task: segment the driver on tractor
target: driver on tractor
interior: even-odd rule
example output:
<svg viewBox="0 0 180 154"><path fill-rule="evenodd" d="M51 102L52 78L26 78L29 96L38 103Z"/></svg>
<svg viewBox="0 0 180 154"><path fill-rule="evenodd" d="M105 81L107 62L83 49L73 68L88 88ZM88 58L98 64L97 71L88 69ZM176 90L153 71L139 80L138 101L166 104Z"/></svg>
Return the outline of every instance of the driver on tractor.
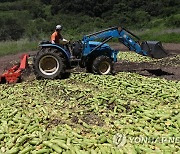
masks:
<svg viewBox="0 0 180 154"><path fill-rule="evenodd" d="M60 44L64 45L68 43L70 42L63 38L63 37L61 33L62 29L62 26L61 25L57 25L55 30L53 34L51 36L51 43L54 44Z"/></svg>

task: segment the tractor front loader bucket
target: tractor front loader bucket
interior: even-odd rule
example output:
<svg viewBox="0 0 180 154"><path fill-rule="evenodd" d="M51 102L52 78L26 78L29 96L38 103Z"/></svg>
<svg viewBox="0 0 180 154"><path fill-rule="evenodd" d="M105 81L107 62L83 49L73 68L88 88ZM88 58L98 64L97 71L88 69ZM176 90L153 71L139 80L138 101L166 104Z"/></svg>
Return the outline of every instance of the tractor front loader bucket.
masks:
<svg viewBox="0 0 180 154"><path fill-rule="evenodd" d="M1 75L0 76L0 83L14 83L18 82L18 81L20 78L23 70L26 69L26 68L28 64L28 59L29 55L25 54L23 55L22 55L20 64L16 65L15 65L11 68L6 71Z"/></svg>
<svg viewBox="0 0 180 154"><path fill-rule="evenodd" d="M163 47L161 43L162 42L156 41L145 41L143 42L142 42L141 46L142 50L147 51L148 56L150 56L150 57L158 59L166 57L168 54Z"/></svg>

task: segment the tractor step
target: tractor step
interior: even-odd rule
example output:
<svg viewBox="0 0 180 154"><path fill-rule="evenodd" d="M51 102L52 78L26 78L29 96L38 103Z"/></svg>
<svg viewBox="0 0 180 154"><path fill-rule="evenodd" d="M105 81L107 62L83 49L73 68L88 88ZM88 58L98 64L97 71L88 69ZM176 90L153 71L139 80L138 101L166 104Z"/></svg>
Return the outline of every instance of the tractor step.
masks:
<svg viewBox="0 0 180 154"><path fill-rule="evenodd" d="M28 59L29 55L25 54L20 57L21 59L20 63L19 65L15 65L6 71L1 75L0 76L0 83L17 83L21 77L22 71L27 68L28 63Z"/></svg>
<svg viewBox="0 0 180 154"><path fill-rule="evenodd" d="M72 58L71 60L70 58L70 64L71 68L73 68L79 65L79 64L81 60L81 59Z"/></svg>

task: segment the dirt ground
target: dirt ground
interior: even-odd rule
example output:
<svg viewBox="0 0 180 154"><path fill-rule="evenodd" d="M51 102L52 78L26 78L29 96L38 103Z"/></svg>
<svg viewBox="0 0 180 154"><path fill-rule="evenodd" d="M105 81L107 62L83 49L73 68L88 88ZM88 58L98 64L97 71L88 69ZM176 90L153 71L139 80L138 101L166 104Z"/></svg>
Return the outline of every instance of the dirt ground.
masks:
<svg viewBox="0 0 180 154"><path fill-rule="evenodd" d="M147 76L150 77L159 77L164 78L170 80L180 80L180 60L175 58L173 58L180 54L180 44L171 43L167 43L162 45L169 54L169 56L158 61L154 63L155 62L134 62L120 61L115 64L114 69L115 73L124 71L125 72L135 72L141 75ZM1 57L0 58L0 74L2 74L6 69L11 67L14 64L19 62L20 60L20 56L24 53L20 53L13 55L9 55ZM118 43L111 43L110 46L115 49L117 50L124 51L128 51L128 49L124 46ZM36 53L36 51L32 51L27 53L32 55ZM80 71L86 71L82 69L81 69Z"/></svg>
<svg viewBox="0 0 180 154"><path fill-rule="evenodd" d="M170 80L180 80L180 56L178 57L176 56L180 55L180 44L170 43L165 43L167 44L163 44L163 46L168 53L169 56L155 62L133 62L121 61L116 63L114 69L116 73L119 72L123 71L126 72L134 72L139 74L142 75L150 77L157 77L164 78ZM127 51L127 48L120 45L114 44L114 48L118 49L121 51Z"/></svg>

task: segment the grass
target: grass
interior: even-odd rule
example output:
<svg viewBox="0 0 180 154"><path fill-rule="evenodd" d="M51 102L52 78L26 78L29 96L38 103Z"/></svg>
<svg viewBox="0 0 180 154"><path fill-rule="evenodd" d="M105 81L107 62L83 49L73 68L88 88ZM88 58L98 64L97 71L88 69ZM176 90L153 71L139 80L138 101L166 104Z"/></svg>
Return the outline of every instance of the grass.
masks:
<svg viewBox="0 0 180 154"><path fill-rule="evenodd" d="M2 56L10 54L15 54L21 52L25 52L29 51L36 50L37 46L38 46L38 42L32 41L34 42L31 42L26 39L24 40L12 41L8 41L0 42L0 56Z"/></svg>
<svg viewBox="0 0 180 154"><path fill-rule="evenodd" d="M139 33L140 38L144 40L155 40L160 41L166 43L180 43L180 30L179 28L173 29L168 29L164 27L157 27L159 28L148 29L144 31L140 32L137 32L138 35Z"/></svg>
<svg viewBox="0 0 180 154"><path fill-rule="evenodd" d="M166 33L162 34L150 33L145 33L147 34L143 34L141 37L144 39L142 40L156 40L167 43L179 43L180 41L180 33Z"/></svg>

